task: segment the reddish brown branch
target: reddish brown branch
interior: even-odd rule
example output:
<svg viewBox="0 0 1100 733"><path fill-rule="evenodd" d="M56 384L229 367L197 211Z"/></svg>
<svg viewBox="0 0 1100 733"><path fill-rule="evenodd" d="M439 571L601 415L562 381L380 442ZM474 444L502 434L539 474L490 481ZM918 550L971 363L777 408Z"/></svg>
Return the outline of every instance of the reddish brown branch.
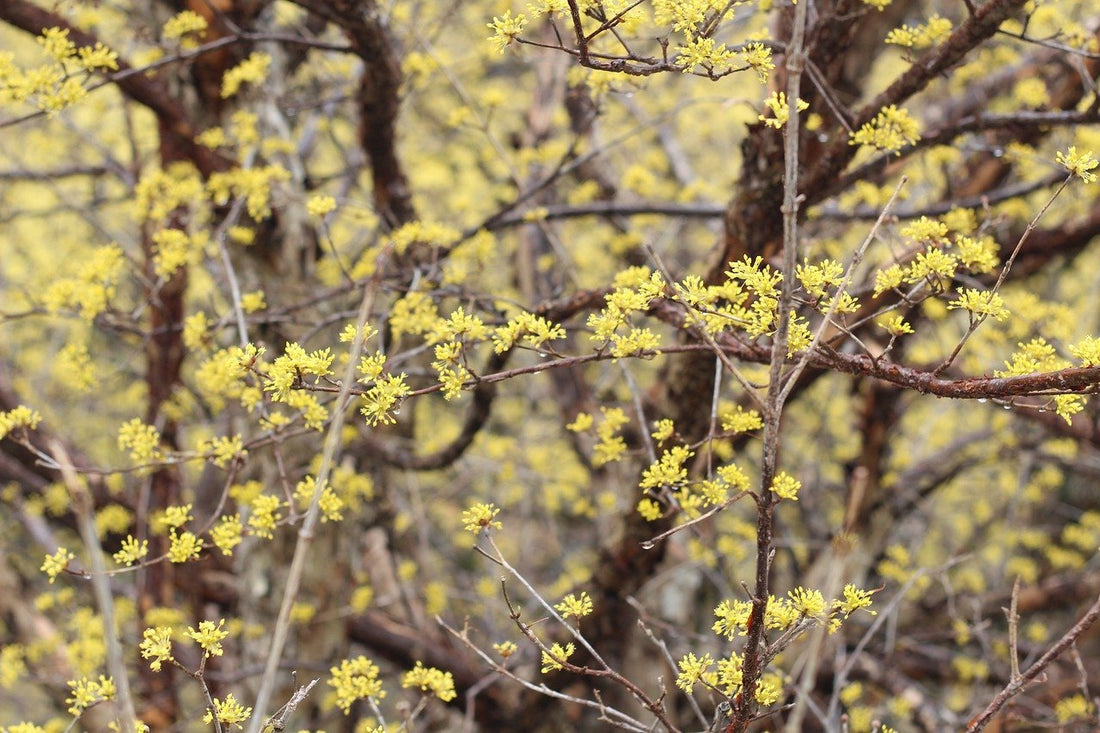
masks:
<svg viewBox="0 0 1100 733"><path fill-rule="evenodd" d="M371 0L295 0L300 6L338 25L348 36L354 53L363 59L364 70L355 99L359 114L359 141L370 161L374 189L373 194L378 213L388 226L396 228L417 218L406 176L397 153L397 121L400 109L400 89L403 77L399 57L385 21L385 13Z"/></svg>
<svg viewBox="0 0 1100 733"><path fill-rule="evenodd" d="M1025 4L1025 0L989 0L959 25L945 42L923 54L889 87L858 112L852 124L854 130L872 121L882 108L892 104L899 104L910 98L961 61L965 55L996 33L1001 23L1016 13ZM806 193L808 203L814 203L836 193L841 172L858 150L858 146L850 145L847 136L841 136L824 149L805 179L800 189Z"/></svg>

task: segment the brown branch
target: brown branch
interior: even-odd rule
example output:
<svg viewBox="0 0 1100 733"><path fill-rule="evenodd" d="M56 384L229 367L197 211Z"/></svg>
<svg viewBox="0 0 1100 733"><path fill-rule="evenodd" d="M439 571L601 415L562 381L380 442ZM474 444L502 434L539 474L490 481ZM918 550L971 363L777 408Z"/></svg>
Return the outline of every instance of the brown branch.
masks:
<svg viewBox="0 0 1100 733"><path fill-rule="evenodd" d="M996 33L1001 23L1013 15L1025 4L1025 0L989 0L959 25L945 42L923 54L884 91L857 113L852 123L855 130L872 121L883 107L904 102L961 61L965 55ZM847 135L840 137L822 151L816 163L805 178L802 188L810 204L833 195L838 190L838 182L844 167L856 154L858 147L849 144Z"/></svg>
<svg viewBox="0 0 1100 733"><path fill-rule="evenodd" d="M543 221L578 218L589 216L628 216L661 215L680 218L701 219L717 219L723 216L726 206L721 204L696 203L686 204L670 202L640 202L594 201L583 204L553 204L540 207L538 220ZM531 223L525 214L510 214L493 220L486 228L493 231Z"/></svg>
<svg viewBox="0 0 1100 733"><path fill-rule="evenodd" d="M1100 596L1093 603L1083 617L1031 666L1016 679L1012 680L996 695L983 712L971 721L966 730L971 733L984 729L1000 709L1013 697L1023 690L1026 685L1034 680L1061 654L1074 645L1077 641L1093 624L1100 616Z"/></svg>
<svg viewBox="0 0 1100 733"><path fill-rule="evenodd" d="M396 125L400 108L400 89L403 77L399 57L386 24L385 14L373 0L295 0L298 5L340 27L351 41L351 50L364 61L364 70L355 99L359 115L359 141L369 159L372 171L374 201L378 213L387 226L396 228L417 218L406 176L397 153L397 134Z"/></svg>

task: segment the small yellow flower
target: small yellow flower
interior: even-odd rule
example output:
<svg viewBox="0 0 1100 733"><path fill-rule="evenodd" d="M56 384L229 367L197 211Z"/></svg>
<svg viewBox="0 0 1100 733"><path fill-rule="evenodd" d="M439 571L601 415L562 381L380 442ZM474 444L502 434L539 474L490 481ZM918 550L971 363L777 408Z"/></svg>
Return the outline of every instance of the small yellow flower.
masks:
<svg viewBox="0 0 1100 733"><path fill-rule="evenodd" d="M466 531L476 534L485 529L501 529L502 525L499 521L495 521L495 517L500 513L493 503L477 503L462 513L462 522Z"/></svg>
<svg viewBox="0 0 1100 733"><path fill-rule="evenodd" d="M905 110L890 104L881 110L871 122L864 124L861 128L850 135L850 145L869 145L883 151L898 153L903 146L917 142L920 138L917 122Z"/></svg>
<svg viewBox="0 0 1100 733"><path fill-rule="evenodd" d="M98 680L90 680L85 677L67 682L73 695L65 700L70 706L67 711L74 716L79 716L85 710L97 703L114 698L117 690L112 679L101 675Z"/></svg>
<svg viewBox="0 0 1100 733"><path fill-rule="evenodd" d="M170 627L156 627L144 629L143 640L139 645L142 658L150 660L150 668L154 671L160 671L163 663L174 661L171 648L171 635L172 631Z"/></svg>
<svg viewBox="0 0 1100 733"><path fill-rule="evenodd" d="M578 413L574 421L565 426L568 431L579 433L590 430L595 422L592 414L582 412Z"/></svg>
<svg viewBox="0 0 1100 733"><path fill-rule="evenodd" d="M575 649L573 642L569 642L563 647L560 643L555 643L550 647L549 651L542 651L542 663L541 672L545 674L553 670L559 670L563 669L563 663L574 653Z"/></svg>
<svg viewBox="0 0 1100 733"><path fill-rule="evenodd" d="M243 527L239 513L231 515L223 515L217 524L210 531L210 537L216 547L226 556L231 556L235 547L241 543Z"/></svg>
<svg viewBox="0 0 1100 733"><path fill-rule="evenodd" d="M40 413L23 405L19 405L11 410L4 412L0 412L0 440L16 429L23 429L34 430L42 419Z"/></svg>
<svg viewBox="0 0 1100 733"><path fill-rule="evenodd" d="M895 315L891 316L885 316L876 323L893 336L899 336L913 333L913 327L900 315Z"/></svg>
<svg viewBox="0 0 1100 733"><path fill-rule="evenodd" d="M266 77L268 68L272 60L270 55L260 52L253 52L250 56L236 66L226 71L222 78L221 98L228 98L234 96L243 84L250 83L257 85L263 82Z"/></svg>
<svg viewBox="0 0 1100 733"><path fill-rule="evenodd" d="M241 299L241 308L246 313L252 313L263 310L267 307L265 296L263 289L242 294Z"/></svg>
<svg viewBox="0 0 1100 733"><path fill-rule="evenodd" d="M772 484L771 489L780 499L785 499L797 501L801 483L796 479L785 472L781 471L775 477Z"/></svg>
<svg viewBox="0 0 1100 733"><path fill-rule="evenodd" d="M651 522L657 520L663 515L663 511L660 505L651 499L647 498L643 498L638 504L637 508L639 513L647 521Z"/></svg>
<svg viewBox="0 0 1100 733"><path fill-rule="evenodd" d="M188 626L187 636L200 645L203 650L205 656L223 656L223 649L220 642L230 633L222 629L225 623L224 619L220 619L216 626L212 621L200 621L198 631Z"/></svg>
<svg viewBox="0 0 1100 733"><path fill-rule="evenodd" d="M988 315L999 321L1004 321L1009 317L1010 313L1006 307L1001 296L994 291L982 291L971 288L958 288L959 297L947 304L947 309L964 309L975 315Z"/></svg>
<svg viewBox="0 0 1100 733"><path fill-rule="evenodd" d="M178 39L193 33L200 33L207 28L207 20L193 11L185 10L170 18L164 25L162 31L163 37L167 39Z"/></svg>
<svg viewBox="0 0 1100 733"><path fill-rule="evenodd" d="M172 529L170 533L170 547L167 555L170 562L175 563L184 563L199 557L202 547L202 541L191 532L185 531L177 535L176 530Z"/></svg>
<svg viewBox="0 0 1100 733"><path fill-rule="evenodd" d="M578 595L572 594L567 595L562 601L554 606L562 615L565 618L574 617L579 619L590 614L593 609L593 604L591 598L587 592L582 592Z"/></svg>
<svg viewBox="0 0 1100 733"><path fill-rule="evenodd" d="M418 687L423 691L430 691L443 701L447 702L454 699L457 695L454 686L453 676L451 672L444 672L433 667L424 667L421 662L417 661L414 669L406 672L402 679L402 688Z"/></svg>
<svg viewBox="0 0 1100 733"><path fill-rule="evenodd" d="M55 581L56 577L68 567L69 562L75 558L74 554L62 547L57 550L53 555L47 555L40 569L47 574L51 584Z"/></svg>
<svg viewBox="0 0 1100 733"><path fill-rule="evenodd" d="M331 678L327 683L336 690L336 704L344 711L345 715L349 713L352 703L359 699L370 697L381 700L386 694L378 677L380 669L365 657L361 655L355 659L342 661L340 665L330 669Z"/></svg>
<svg viewBox="0 0 1100 733"><path fill-rule="evenodd" d="M213 710L208 709L203 718L204 722L210 723L216 720L220 723L238 727L251 716L252 708L244 706L237 701L233 693L229 693L223 700L213 698Z"/></svg>
<svg viewBox="0 0 1100 733"><path fill-rule="evenodd" d="M674 434L674 422L670 419L661 419L655 425L651 436L655 441L662 442L669 439Z"/></svg>
<svg viewBox="0 0 1100 733"><path fill-rule="evenodd" d="M762 122L766 125L780 130L787 122L790 116L790 107L784 92L773 92L771 96L763 103L772 113L774 117L766 117L763 115L758 115L758 120ZM801 111L807 109L810 105L802 99L797 99L796 110Z"/></svg>
<svg viewBox="0 0 1100 733"><path fill-rule="evenodd" d="M494 32L488 39L502 54L509 45L517 42L519 36L527 25L527 19L524 13L512 18L511 11L507 11L503 16L494 17L487 27Z"/></svg>
<svg viewBox="0 0 1100 733"><path fill-rule="evenodd" d="M1056 161L1067 169L1073 175L1077 176L1087 183L1094 183L1097 179L1097 174L1092 172L1100 163L1093 155L1092 150L1078 154L1076 146L1070 146L1067 151L1056 153Z"/></svg>
<svg viewBox="0 0 1100 733"><path fill-rule="evenodd" d="M675 685L685 692L690 694L695 684L702 680L714 662L710 654L705 654L701 657L696 657L695 653L689 653L679 661L678 665L680 669Z"/></svg>
<svg viewBox="0 0 1100 733"><path fill-rule="evenodd" d="M311 198L307 203L307 211L311 216L318 217L322 217L335 210L337 205L334 197L325 195L319 195Z"/></svg>
<svg viewBox="0 0 1100 733"><path fill-rule="evenodd" d="M136 539L129 535L122 543L120 550L113 554L114 560L121 565L130 566L144 558L149 553L148 540L143 540L139 543Z"/></svg>

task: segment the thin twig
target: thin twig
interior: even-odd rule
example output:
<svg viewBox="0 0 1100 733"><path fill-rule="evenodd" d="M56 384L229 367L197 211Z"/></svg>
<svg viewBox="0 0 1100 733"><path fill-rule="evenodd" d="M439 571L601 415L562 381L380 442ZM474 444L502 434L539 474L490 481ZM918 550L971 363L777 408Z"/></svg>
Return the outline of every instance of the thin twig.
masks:
<svg viewBox="0 0 1100 733"><path fill-rule="evenodd" d="M790 112L784 131L783 226L783 248L782 281L776 316L777 322L770 355L769 380L764 409L764 424L760 490L757 500L757 524L755 584L743 653L743 691L733 702L732 730L741 733L750 725L759 708L755 693L765 665L764 619L770 592L770 565L774 550L772 542L776 498L771 489L778 462L780 424L784 395L781 377L787 354L790 318L798 253L799 187L799 152L800 114L798 106L802 73L807 55L804 46L809 3L803 2L796 5L790 42L787 47L786 67L788 74L786 94Z"/></svg>
<svg viewBox="0 0 1100 733"><path fill-rule="evenodd" d="M1014 582L1011 596L1010 607L1005 611L1008 623L1009 643L1010 681L1014 681L1020 678L1018 647L1018 631L1019 627L1018 602L1021 583L1019 575Z"/></svg>
<svg viewBox="0 0 1100 733"><path fill-rule="evenodd" d="M130 689L121 645L116 630L116 617L112 595L108 582L93 515L93 500L87 488L80 481L70 458L62 443L56 439L51 442L51 449L56 458L65 484L71 495L79 531L86 549L89 574L102 623L107 655L107 666L116 687L116 705L118 709L118 721L124 733L134 733L137 717Z"/></svg>
<svg viewBox="0 0 1100 733"><path fill-rule="evenodd" d="M272 696L282 654L290 629L292 608L296 600L305 569L305 562L320 516L320 499L342 440L342 433L347 413L347 407L365 339L365 326L374 303L383 269L381 261L377 264L375 275L365 288L358 315L354 338L323 448L321 462L315 478L313 493L301 527L288 573L281 606L271 637L271 644L254 709L255 713L249 722L248 733L258 733ZM379 260L386 259L389 249L379 254Z"/></svg>
<svg viewBox="0 0 1100 733"><path fill-rule="evenodd" d="M993 699L981 714L974 718L966 729L967 733L974 733L985 728L996 714L1010 699L1023 690L1028 683L1035 679L1062 653L1073 646L1083 633L1089 629L1100 616L1100 597L1098 597L1089 608L1083 617L1068 631L1042 656L1015 680L1011 680Z"/></svg>
<svg viewBox="0 0 1100 733"><path fill-rule="evenodd" d="M1073 178L1073 174L1069 174L1029 223L1022 234L1008 260L1002 269L998 278L990 292L990 297L997 292L1007 277L1020 251L1042 217ZM937 375L943 373L953 362L969 339L980 325L988 318L989 313L982 313L972 318L967 330L952 352L933 373Z"/></svg>

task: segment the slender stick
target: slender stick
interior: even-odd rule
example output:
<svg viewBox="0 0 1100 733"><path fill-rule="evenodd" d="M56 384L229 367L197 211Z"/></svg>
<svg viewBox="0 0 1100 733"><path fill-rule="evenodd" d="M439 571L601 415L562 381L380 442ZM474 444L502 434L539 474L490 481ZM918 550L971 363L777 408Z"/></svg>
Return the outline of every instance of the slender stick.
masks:
<svg viewBox="0 0 1100 733"><path fill-rule="evenodd" d="M107 650L107 666L116 687L116 698L117 720L123 733L134 733L137 716L130 690L121 645L116 631L114 606L92 512L93 501L87 489L79 480L69 455L60 441L53 440L50 448L56 459L65 484L71 494L79 531L86 548L91 581L102 623Z"/></svg>
<svg viewBox="0 0 1100 733"><path fill-rule="evenodd" d="M755 693L766 662L764 619L770 591L770 571L776 498L770 488L777 471L780 423L784 397L781 378L788 348L789 326L798 251L798 220L799 210L798 179L800 116L798 108L801 78L806 58L804 44L809 3L803 2L796 6L791 38L787 48L786 68L788 73L786 97L791 111L784 132L784 197L781 209L783 216L783 279L776 315L777 323L770 356L769 382L765 402L761 486L757 501L757 543L755 584L743 655L743 691L734 701L731 730L741 733L750 725L759 707Z"/></svg>
<svg viewBox="0 0 1100 733"><path fill-rule="evenodd" d="M289 634L291 610L296 600L304 574L305 562L320 516L320 497L325 487L340 444L352 385L356 378L356 370L365 339L365 325L372 309L383 269L380 262L373 277L366 287L358 315L355 336L323 447L322 458L315 481L313 494L300 531L289 570L279 613L271 638L271 644L252 717L249 722L248 733L259 733L262 721L266 719L266 711L272 696L283 650ZM378 258L384 259L389 252L384 251Z"/></svg>
<svg viewBox="0 0 1100 733"><path fill-rule="evenodd" d="M1073 646L1083 633L1089 629L1100 616L1100 597L1098 597L1082 618L1030 667L1018 677L1011 680L994 698L982 713L972 720L966 729L967 733L975 733L985 728L996 714L1010 699L1023 690L1028 683L1035 679L1062 653Z"/></svg>

